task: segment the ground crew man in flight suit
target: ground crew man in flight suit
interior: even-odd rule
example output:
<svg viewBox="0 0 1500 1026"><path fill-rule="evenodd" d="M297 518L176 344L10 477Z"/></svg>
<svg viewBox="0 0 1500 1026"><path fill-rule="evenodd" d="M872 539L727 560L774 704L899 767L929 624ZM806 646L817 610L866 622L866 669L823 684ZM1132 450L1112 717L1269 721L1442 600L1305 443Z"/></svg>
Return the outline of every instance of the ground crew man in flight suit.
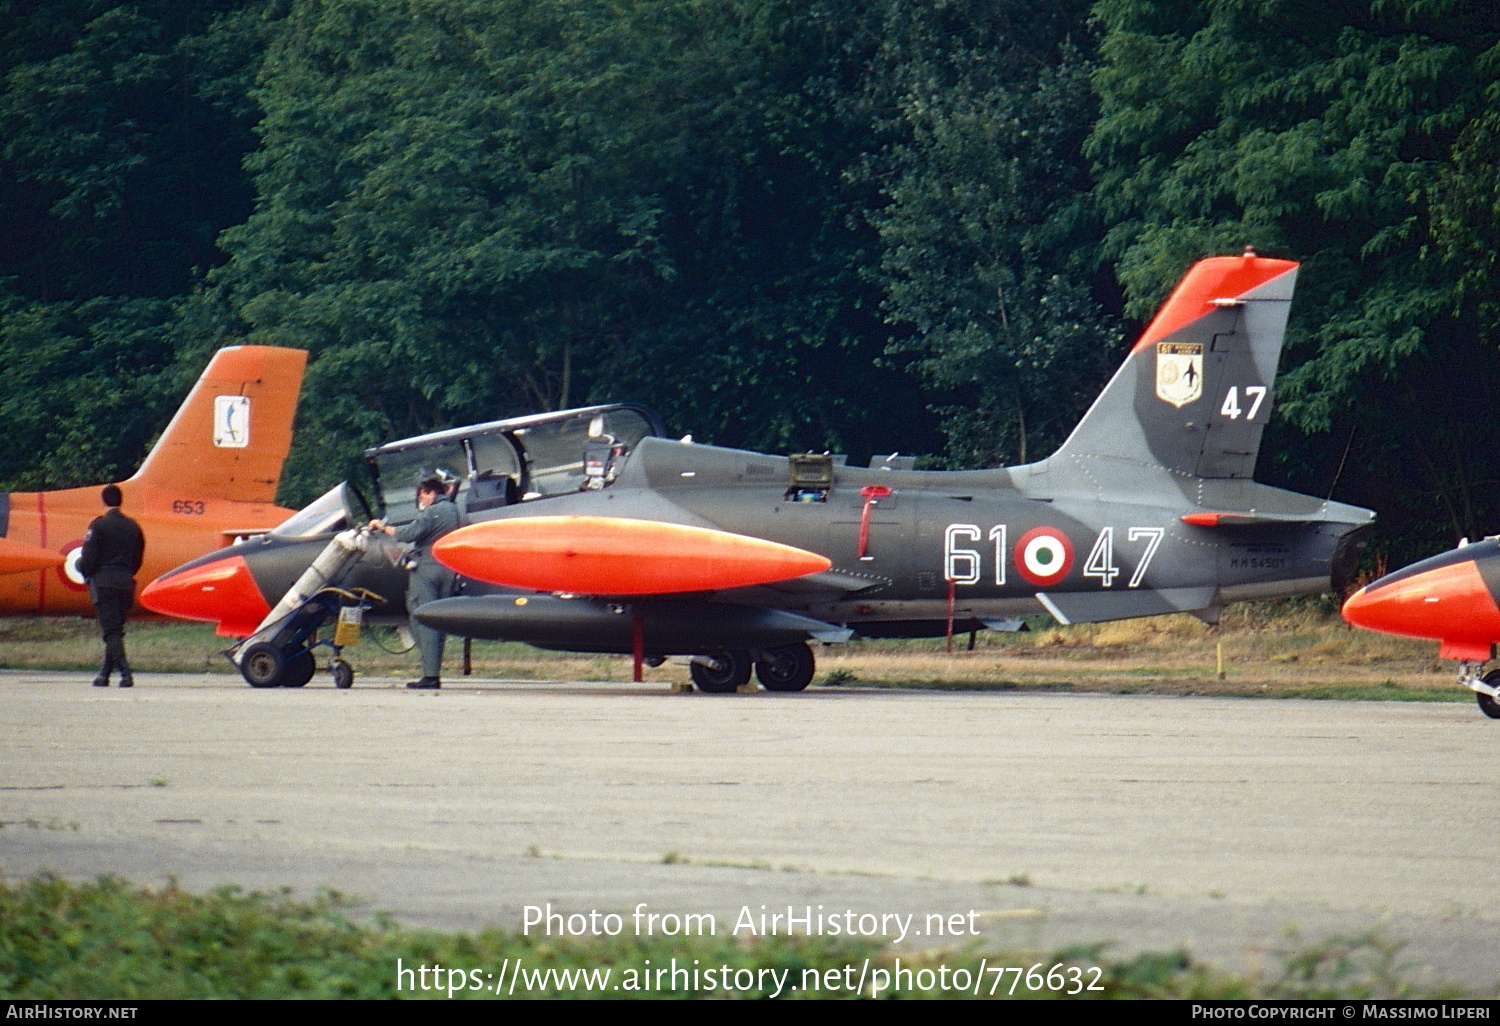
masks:
<svg viewBox="0 0 1500 1026"><path fill-rule="evenodd" d="M121 512L122 494L116 485L108 484L100 494L107 511L90 523L77 564L78 570L87 583L91 599L95 606L105 649L101 670L92 683L98 687L108 687L111 672L119 672L119 687L133 687L133 675L127 660L123 638L125 618L134 601L136 584L134 576L141 566L144 552L144 536L137 522Z"/></svg>
<svg viewBox="0 0 1500 1026"><path fill-rule="evenodd" d="M432 558L430 550L434 542L459 526L459 513L447 486L440 477L434 475L423 478L418 484L417 495L418 517L400 528L391 527L379 520L372 520L369 525L401 542L413 544L412 565L406 595L407 613L412 614L423 605L451 595L455 574ZM421 624L412 616L410 628L420 650L422 679L407 684L408 689L439 689L445 636L441 632Z"/></svg>

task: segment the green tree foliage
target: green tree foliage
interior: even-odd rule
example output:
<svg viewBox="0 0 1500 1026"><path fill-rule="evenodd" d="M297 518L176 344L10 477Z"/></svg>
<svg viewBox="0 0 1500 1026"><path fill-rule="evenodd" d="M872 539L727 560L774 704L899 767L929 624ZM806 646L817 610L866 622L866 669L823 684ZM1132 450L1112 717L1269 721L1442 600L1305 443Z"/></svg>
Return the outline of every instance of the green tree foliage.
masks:
<svg viewBox="0 0 1500 1026"><path fill-rule="evenodd" d="M239 164L253 140L246 88L274 7L245 0L122 2L118 0L68 0L56 2L0 2L0 251L0 362L7 374L0 400L0 480L12 487L60 487L129 475L201 367L196 354L180 359L173 297L187 290L195 272L222 260L213 242L219 231L248 214L251 192Z"/></svg>
<svg viewBox="0 0 1500 1026"><path fill-rule="evenodd" d="M576 92L608 105L613 101L607 62L583 68L568 36L588 33L545 4L392 4L356 1L299 4L261 71L262 146L251 162L261 200L253 217L223 237L233 261L216 277L217 295L248 328L250 341L308 348L314 355L294 469L318 475L351 463L361 445L448 425L459 410L482 419L564 404L582 395L571 379L625 285L646 263L653 212L624 206L608 180L610 152L598 152L601 136L630 159L629 135L613 136L619 117L574 106Z"/></svg>
<svg viewBox="0 0 1500 1026"><path fill-rule="evenodd" d="M18 244L0 253L0 273L19 294L46 302L112 295L167 297L187 291L193 269L221 262L214 242L219 231L248 215L251 192L239 165L252 143L253 108L246 101L247 72L255 66L264 6L243 0L122 2L12 3L0 6L0 69L5 75L0 100L0 188L4 189L3 231Z"/></svg>
<svg viewBox="0 0 1500 1026"><path fill-rule="evenodd" d="M1092 37L1086 27L1087 3L1060 3L1041 9L1018 0L945 0L929 4L885 3L866 97L873 115L891 143L866 158L865 172L880 185L886 202L872 214L882 241L879 272L887 318L905 333L890 345L891 353L914 353L944 420L951 461L965 466L1022 462L1043 456L1062 440L1119 358L1120 329L1095 295L1098 264L1092 182L1080 150L1096 108L1090 82Z"/></svg>
<svg viewBox="0 0 1500 1026"><path fill-rule="evenodd" d="M364 445L443 426L592 401L638 399L705 441L772 449L945 452L953 466L1036 459L1062 438L1118 361L1124 315L1144 319L1192 260L1248 245L1305 263L1263 476L1378 508L1396 557L1497 528L1500 445L1495 238L1500 237L1500 17L1493 4L1444 0L1070 0L1038 8L1013 0L148 0L0 0L0 349L0 483L42 487L128 473L214 347L241 340L301 346L313 352L283 501L298 503L357 470Z"/></svg>
<svg viewBox="0 0 1500 1026"><path fill-rule="evenodd" d="M1314 487L1342 473L1339 496L1380 508L1388 535L1401 534L1408 553L1496 528L1500 506L1490 499L1500 475L1500 427L1492 414L1500 389L1493 316L1495 235L1481 229L1495 219L1494 134L1500 11L1492 4L1442 0L1210 0L1206 2L1099 0L1104 64L1096 77L1102 108L1089 145L1099 167L1098 193L1110 226L1106 240L1134 314L1145 315L1191 259L1248 245L1304 261L1282 390L1281 475L1295 486Z"/></svg>
<svg viewBox="0 0 1500 1026"><path fill-rule="evenodd" d="M868 48L848 41L868 38L868 5L841 0L811 4L737 0L700 6L712 25L694 77L683 77L680 150L655 171L666 198L663 243L676 274L639 313L635 338L608 369L614 384L645 392L676 421L709 441L767 449L834 448L862 459L876 450L934 444L916 382L882 355L890 332L880 313L881 290L864 271L878 260L879 239L866 218L879 193L850 173L879 138L867 112L845 102L871 72Z"/></svg>
<svg viewBox="0 0 1500 1026"><path fill-rule="evenodd" d="M154 435L162 429L162 401L178 394L179 380L172 347L162 326L172 319L171 305L162 300L103 297L62 304L29 304L11 296L0 308L0 365L6 368L5 388L0 391L0 429L4 438L0 470L11 489L40 489L128 478Z"/></svg>
<svg viewBox="0 0 1500 1026"><path fill-rule="evenodd" d="M865 453L922 416L905 416L878 397L915 391L899 372L877 365L888 332L876 312L880 295L859 273L872 258L876 235L859 220L862 194L848 187L842 173L858 159L865 127L841 121L811 89L841 53L838 39L791 4L756 0L699 0L671 4L593 0L471 0L442 4L324 0L295 7L261 72L262 146L251 162L261 200L254 215L222 240L232 256L209 298L243 321L251 340L306 347L315 353L292 478L328 473L332 455L417 431L595 400L634 398L650 402L703 440L778 447L848 446Z"/></svg>

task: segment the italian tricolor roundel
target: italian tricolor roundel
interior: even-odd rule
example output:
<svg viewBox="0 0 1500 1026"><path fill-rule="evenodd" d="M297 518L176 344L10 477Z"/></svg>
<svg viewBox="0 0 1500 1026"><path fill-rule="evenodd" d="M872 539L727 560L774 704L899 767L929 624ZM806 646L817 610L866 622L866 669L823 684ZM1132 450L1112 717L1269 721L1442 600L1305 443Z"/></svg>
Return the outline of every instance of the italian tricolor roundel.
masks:
<svg viewBox="0 0 1500 1026"><path fill-rule="evenodd" d="M1044 586L1055 584L1065 578L1073 563L1073 550L1065 534L1060 530L1050 527L1037 527L1025 533L1017 542L1014 549L1015 564L1017 569L1025 579L1035 585Z"/></svg>

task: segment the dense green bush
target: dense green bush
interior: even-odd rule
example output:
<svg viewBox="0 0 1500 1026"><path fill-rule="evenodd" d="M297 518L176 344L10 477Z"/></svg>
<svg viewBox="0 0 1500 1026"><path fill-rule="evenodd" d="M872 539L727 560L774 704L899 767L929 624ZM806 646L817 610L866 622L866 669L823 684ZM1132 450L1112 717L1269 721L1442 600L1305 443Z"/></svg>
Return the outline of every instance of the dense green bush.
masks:
<svg viewBox="0 0 1500 1026"><path fill-rule="evenodd" d="M1301 947L1284 954L1282 972L1259 979L1223 973L1194 963L1185 953L1146 953L1126 961L1108 961L1098 949L1079 949L1043 956L965 950L905 952L864 942L780 936L743 943L731 937L637 940L627 928L620 937L583 940L529 936L493 929L471 935L405 930L384 919L355 923L335 894L308 901L225 888L203 897L171 887L152 892L109 877L81 885L45 875L0 889L0 993L11 999L412 998L454 997L493 998L494 979L519 959L529 973L551 974L536 987L519 986L512 996L771 997L771 969L794 984L810 971L875 971L893 972L898 960L906 969L981 972L980 996L1053 997L1074 987L1071 966L1080 967L1080 998L1411 997L1425 993L1401 977L1399 946L1371 936ZM751 972L759 982L747 988L690 990L630 989L630 974L670 965L675 957L678 965ZM567 984L557 973L611 971L605 992ZM957 992L894 985L880 996L955 997ZM847 983L820 992L787 989L782 997L853 996ZM405 976L397 994L397 961L404 968L442 966L442 973ZM1032 990L1023 976L993 973L995 965L1035 968Z"/></svg>

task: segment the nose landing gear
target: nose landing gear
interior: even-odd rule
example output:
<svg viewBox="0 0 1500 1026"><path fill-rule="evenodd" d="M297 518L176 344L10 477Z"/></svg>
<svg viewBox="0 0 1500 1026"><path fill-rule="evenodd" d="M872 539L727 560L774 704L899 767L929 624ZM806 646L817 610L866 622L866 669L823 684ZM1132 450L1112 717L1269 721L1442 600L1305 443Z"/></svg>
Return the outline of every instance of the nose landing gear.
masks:
<svg viewBox="0 0 1500 1026"><path fill-rule="evenodd" d="M1500 669L1492 670L1480 677L1479 672L1485 663L1466 662L1460 663L1459 684L1475 692L1477 702L1480 709L1487 717L1500 720Z"/></svg>

